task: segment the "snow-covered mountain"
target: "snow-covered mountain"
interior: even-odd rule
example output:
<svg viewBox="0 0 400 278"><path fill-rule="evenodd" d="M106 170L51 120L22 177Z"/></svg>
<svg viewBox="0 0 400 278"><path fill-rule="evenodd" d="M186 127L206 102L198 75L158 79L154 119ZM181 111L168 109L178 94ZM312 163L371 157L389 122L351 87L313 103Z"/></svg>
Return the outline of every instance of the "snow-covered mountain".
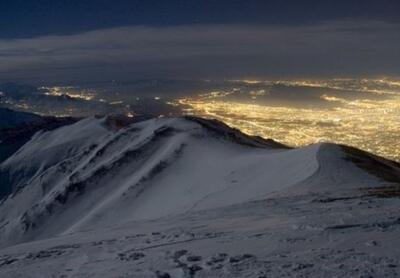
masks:
<svg viewBox="0 0 400 278"><path fill-rule="evenodd" d="M400 257L398 233L400 229L399 203L400 166L395 163L349 147L330 144L316 144L302 148L292 149L271 140L248 136L217 121L191 117L179 118L159 118L136 123L121 116L110 116L102 118L88 118L52 131L38 133L12 156L0 165L0 181L4 194L0 209L0 277L9 277L67 277L217 277L316 276L386 274L393 277L399 273Z"/></svg>

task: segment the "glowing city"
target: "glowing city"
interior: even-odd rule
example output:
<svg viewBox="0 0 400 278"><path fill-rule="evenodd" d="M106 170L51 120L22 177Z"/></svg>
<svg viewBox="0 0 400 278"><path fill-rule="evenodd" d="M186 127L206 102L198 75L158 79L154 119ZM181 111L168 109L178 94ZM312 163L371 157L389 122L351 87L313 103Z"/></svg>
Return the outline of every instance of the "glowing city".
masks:
<svg viewBox="0 0 400 278"><path fill-rule="evenodd" d="M357 80L341 79L340 80L318 81L234 81L249 84L265 84L270 85L283 84L287 86L298 86L314 88L322 88L335 90L332 94L322 93L319 98L330 106L324 107L296 107L288 105L270 105L265 101L261 104L256 100L258 95L268 94L264 89L257 92L249 91L250 101L246 102L226 99L238 93L238 89L227 92L212 92L191 98L180 98L176 103L184 107L184 113L186 114L218 119L249 134L273 139L291 146L301 146L317 142L333 142L353 146L389 158L400 161L400 150L398 146L400 139L400 82L386 79ZM357 93L356 98L349 99L348 94L336 91L343 90Z"/></svg>

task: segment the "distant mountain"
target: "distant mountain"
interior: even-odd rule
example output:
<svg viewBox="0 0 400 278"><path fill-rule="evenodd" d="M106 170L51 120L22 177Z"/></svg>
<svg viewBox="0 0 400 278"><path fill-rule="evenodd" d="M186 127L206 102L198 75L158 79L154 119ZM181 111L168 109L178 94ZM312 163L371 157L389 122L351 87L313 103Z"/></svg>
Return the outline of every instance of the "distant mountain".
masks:
<svg viewBox="0 0 400 278"><path fill-rule="evenodd" d="M31 113L22 112L0 107L0 163L10 156L31 138L35 133L41 130L51 130L61 126L75 122L78 119L70 118L63 118L47 117L41 116ZM0 189L0 197L1 195L2 189Z"/></svg>
<svg viewBox="0 0 400 278"><path fill-rule="evenodd" d="M15 111L7 108L1 108L0 106L0 129L9 128L11 128L21 124L25 124L36 121L40 120L41 118L40 116L32 113L20 112Z"/></svg>
<svg viewBox="0 0 400 278"><path fill-rule="evenodd" d="M88 118L52 131L36 133L31 140L0 165L0 179L4 197L0 205L0 243L4 248L0 252L0 273L2 277L24 276L40 270L35 277L69 276L136 277L258 277L301 276L308 277L347 276L372 271L378 276L385 273L394 278L400 263L399 248L386 249L387 245L399 247L400 219L398 215L400 175L400 164L348 147L331 144L318 144L292 149L271 140L246 135L217 121L191 117L179 118L158 118L136 123L132 119L114 115L101 118ZM372 256L368 248L375 248ZM355 270L362 262L362 269Z"/></svg>
<svg viewBox="0 0 400 278"><path fill-rule="evenodd" d="M0 92L2 92L2 96L5 97L10 97L16 100L22 99L33 96L33 95L37 95L39 94L39 90L34 86L24 84L20 84L11 82L6 82L8 83L0 83Z"/></svg>

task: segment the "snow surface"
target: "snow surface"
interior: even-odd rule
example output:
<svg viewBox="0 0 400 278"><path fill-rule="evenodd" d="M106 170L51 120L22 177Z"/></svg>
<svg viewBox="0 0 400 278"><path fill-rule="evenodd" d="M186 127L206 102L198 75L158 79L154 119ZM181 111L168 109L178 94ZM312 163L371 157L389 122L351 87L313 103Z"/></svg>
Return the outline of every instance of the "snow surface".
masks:
<svg viewBox="0 0 400 278"><path fill-rule="evenodd" d="M270 141L249 137L218 122L191 118L159 118L115 128L109 118L89 118L50 132L38 133L16 153L0 165L0 180L13 188L13 193L0 203L0 277L280 277L284 276L305 277L332 277L336 276L359 277L396 277L400 263L399 235L400 223L398 198L382 198L369 192L378 188L391 188L397 185L357 164L341 146L330 144L318 144L296 149L286 148ZM373 159L376 169L399 171L396 164L384 165ZM358 161L363 161L364 157L357 157Z"/></svg>

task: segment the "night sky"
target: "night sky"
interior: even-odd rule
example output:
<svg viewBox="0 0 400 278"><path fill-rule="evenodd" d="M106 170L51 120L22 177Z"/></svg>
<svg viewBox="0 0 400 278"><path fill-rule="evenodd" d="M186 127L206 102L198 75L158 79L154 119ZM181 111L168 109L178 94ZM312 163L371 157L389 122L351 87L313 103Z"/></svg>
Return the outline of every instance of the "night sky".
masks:
<svg viewBox="0 0 400 278"><path fill-rule="evenodd" d="M371 1L367 0L351 1L240 1L236 0L204 1L127 1L83 0L79 1L1 0L0 5L0 80L55 81L79 82L106 79L128 80L134 78L198 78L295 77L399 75L400 45L400 1Z"/></svg>

